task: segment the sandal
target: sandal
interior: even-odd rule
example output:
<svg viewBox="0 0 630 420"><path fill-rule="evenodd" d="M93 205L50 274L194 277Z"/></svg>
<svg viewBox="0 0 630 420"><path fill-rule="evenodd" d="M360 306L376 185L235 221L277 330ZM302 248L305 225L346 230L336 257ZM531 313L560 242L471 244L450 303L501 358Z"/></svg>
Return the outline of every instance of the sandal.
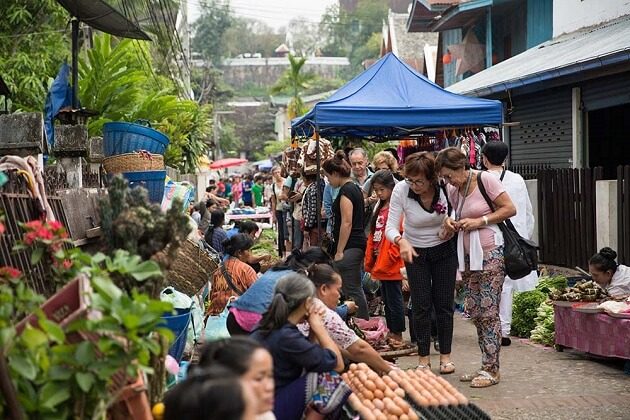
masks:
<svg viewBox="0 0 630 420"><path fill-rule="evenodd" d="M422 370L426 369L431 370L431 364L429 363L427 364L418 364L415 369L418 370L418 369Z"/></svg>
<svg viewBox="0 0 630 420"><path fill-rule="evenodd" d="M455 364L451 361L444 363L440 362L440 374L451 374L455 372Z"/></svg>
<svg viewBox="0 0 630 420"><path fill-rule="evenodd" d="M478 376L472 379L470 387L475 388L483 388L498 384L499 382L499 376L498 372L495 377L490 373L486 371L480 371Z"/></svg>
<svg viewBox="0 0 630 420"><path fill-rule="evenodd" d="M460 382L470 382L475 378L480 375L480 372L482 371L476 371L478 372L467 374L465 374L460 377Z"/></svg>
<svg viewBox="0 0 630 420"><path fill-rule="evenodd" d="M391 349L391 350L395 351L408 349L411 348L411 345L402 340L398 340L398 339L392 337L388 337L387 339L387 343Z"/></svg>

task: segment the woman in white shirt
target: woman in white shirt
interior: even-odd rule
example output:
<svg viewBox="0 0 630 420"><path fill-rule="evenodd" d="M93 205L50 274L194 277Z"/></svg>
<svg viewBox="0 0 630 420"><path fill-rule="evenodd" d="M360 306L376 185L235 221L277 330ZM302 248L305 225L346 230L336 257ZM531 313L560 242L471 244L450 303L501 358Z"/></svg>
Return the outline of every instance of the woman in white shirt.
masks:
<svg viewBox="0 0 630 420"><path fill-rule="evenodd" d="M593 280L608 292L612 296L626 296L630 295L630 267L619 264L615 261L617 257L617 253L609 247L604 247L589 260L589 270Z"/></svg>
<svg viewBox="0 0 630 420"><path fill-rule="evenodd" d="M454 373L455 367L450 358L453 329L454 293L457 264L457 253L453 235L447 235L441 226L449 211L449 204L443 189L439 187L434 158L426 152L412 154L407 157L404 167L405 182L400 182L395 186L390 201L390 210L386 228L387 239L399 246L401 255L405 262L411 295L414 328L417 338L419 361L419 368L430 368L431 310L435 308L440 349L440 374ZM401 221L404 233L400 234Z"/></svg>

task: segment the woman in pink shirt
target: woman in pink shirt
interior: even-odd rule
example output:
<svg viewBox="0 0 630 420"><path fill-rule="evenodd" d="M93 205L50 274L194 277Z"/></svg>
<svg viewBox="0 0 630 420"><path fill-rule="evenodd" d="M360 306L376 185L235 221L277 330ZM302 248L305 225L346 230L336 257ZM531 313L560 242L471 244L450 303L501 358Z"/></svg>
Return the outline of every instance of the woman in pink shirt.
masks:
<svg viewBox="0 0 630 420"><path fill-rule="evenodd" d="M477 373L461 376L460 381L471 381L471 387L480 388L499 383L499 355L501 339L501 327L499 315L499 303L504 278L503 237L497 225L516 214L515 207L500 181L494 176L486 174L479 177L480 172L470 169L465 155L459 148L448 148L441 151L436 158L436 167L441 175L448 183L447 190L450 201L455 211L455 218L447 217L444 222L445 230L452 233L459 232L457 245L459 266L466 291L466 308L477 329L482 358L481 369ZM486 192L496 210L492 210L479 190L478 179L482 182Z"/></svg>

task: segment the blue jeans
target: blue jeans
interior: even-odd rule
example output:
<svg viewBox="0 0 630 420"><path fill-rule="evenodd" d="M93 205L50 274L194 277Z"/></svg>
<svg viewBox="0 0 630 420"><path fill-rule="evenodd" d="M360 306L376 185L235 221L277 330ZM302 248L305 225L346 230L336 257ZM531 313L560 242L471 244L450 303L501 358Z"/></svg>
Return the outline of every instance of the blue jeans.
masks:
<svg viewBox="0 0 630 420"><path fill-rule="evenodd" d="M399 334L405 331L404 307L402 291L402 281L385 280L380 282L381 284L380 290L385 308L385 316L388 329L395 334Z"/></svg>

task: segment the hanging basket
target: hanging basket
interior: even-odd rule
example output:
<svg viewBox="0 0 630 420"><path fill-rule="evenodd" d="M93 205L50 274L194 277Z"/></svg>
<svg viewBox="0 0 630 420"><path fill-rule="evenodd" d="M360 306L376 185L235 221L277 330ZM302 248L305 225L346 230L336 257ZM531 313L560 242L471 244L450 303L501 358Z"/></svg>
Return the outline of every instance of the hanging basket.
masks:
<svg viewBox="0 0 630 420"><path fill-rule="evenodd" d="M127 153L105 158L102 163L104 170L109 174L116 174L126 172L132 172L158 170L164 170L164 159L162 155L155 154L151 154L147 152L141 153Z"/></svg>
<svg viewBox="0 0 630 420"><path fill-rule="evenodd" d="M166 274L167 285L171 285L177 290L189 296L197 294L208 282L213 274L219 267L220 259L218 255L207 249L203 248L193 241L187 240L179 248L178 253Z"/></svg>

